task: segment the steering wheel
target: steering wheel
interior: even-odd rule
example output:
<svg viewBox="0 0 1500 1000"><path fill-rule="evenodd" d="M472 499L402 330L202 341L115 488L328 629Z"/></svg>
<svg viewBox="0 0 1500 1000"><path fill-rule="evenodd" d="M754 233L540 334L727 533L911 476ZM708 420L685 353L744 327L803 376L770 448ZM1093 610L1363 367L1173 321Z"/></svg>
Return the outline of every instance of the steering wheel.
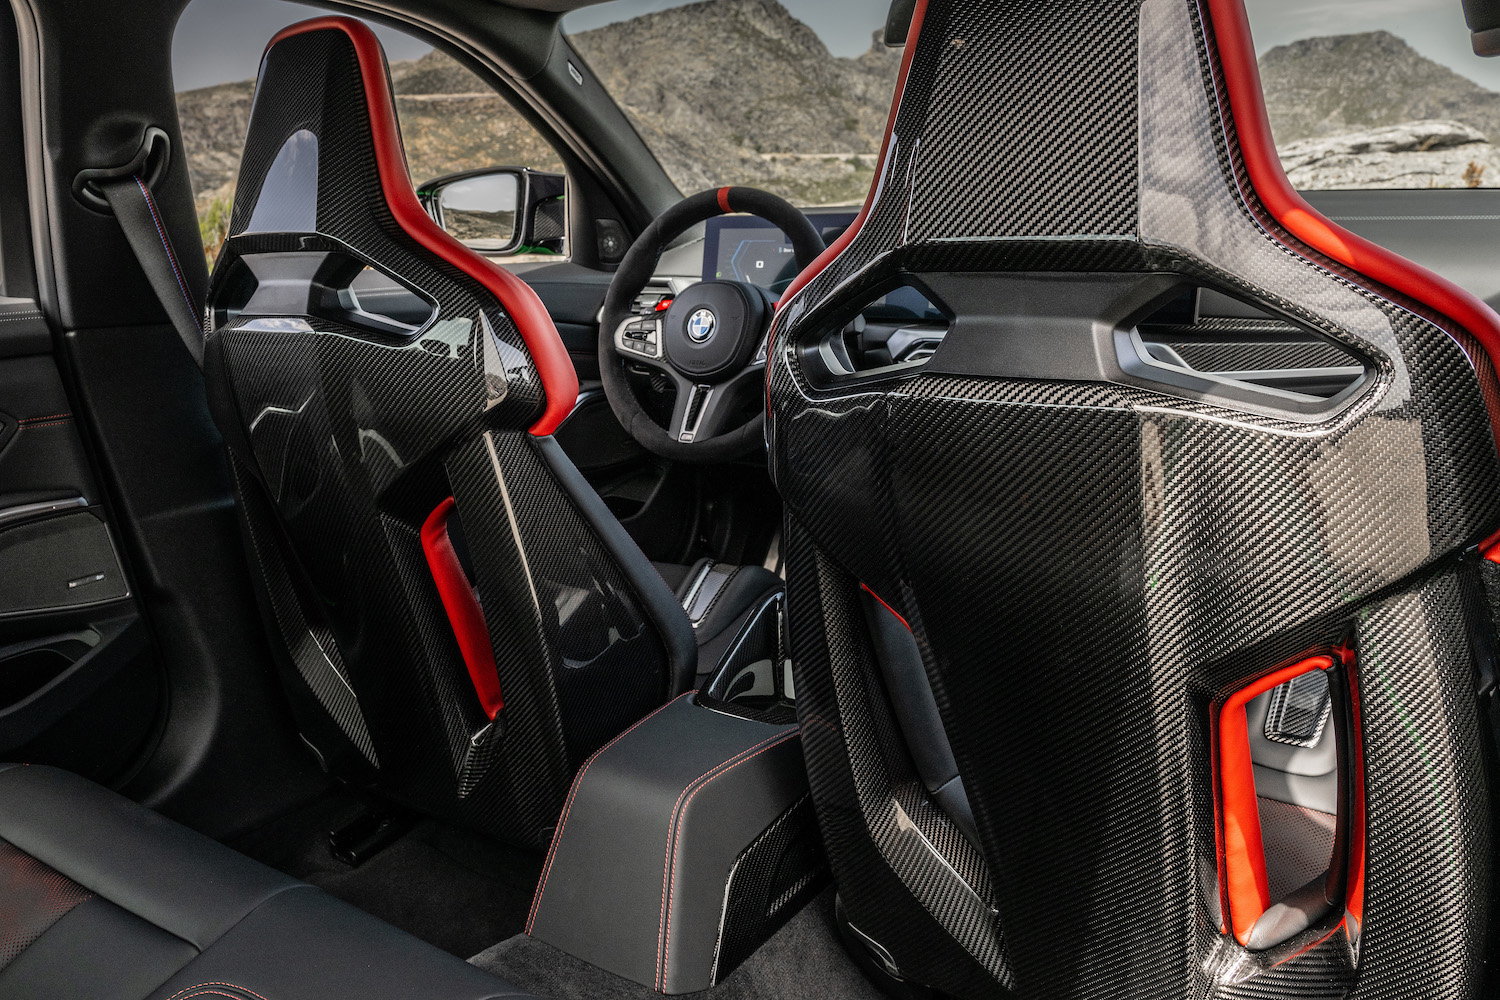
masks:
<svg viewBox="0 0 1500 1000"><path fill-rule="evenodd" d="M655 272L663 248L693 225L730 212L749 212L774 224L790 238L799 269L808 267L825 248L819 233L803 213L782 198L757 189L730 186L690 196L657 217L637 238L618 268L605 299L598 350L603 389L615 414L630 435L651 453L673 460L703 462L725 461L746 454L762 443L764 406L738 427L726 428L725 423L747 408L752 390L758 398L766 364L766 340L776 304L771 294L753 283L728 280L701 281L680 292L665 311L643 316L633 314L630 307ZM622 361L637 362L661 372L676 386L676 400L668 426L664 429L645 411L626 377Z"/></svg>

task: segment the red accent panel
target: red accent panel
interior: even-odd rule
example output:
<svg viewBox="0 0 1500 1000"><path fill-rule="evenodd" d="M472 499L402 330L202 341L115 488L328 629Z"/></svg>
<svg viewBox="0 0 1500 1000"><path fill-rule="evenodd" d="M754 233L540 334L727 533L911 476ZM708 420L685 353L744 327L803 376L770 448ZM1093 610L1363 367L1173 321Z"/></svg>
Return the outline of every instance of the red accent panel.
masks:
<svg viewBox="0 0 1500 1000"><path fill-rule="evenodd" d="M1245 709L1248 701L1300 675L1333 667L1333 657L1321 654L1273 672L1229 696L1217 714L1215 748L1217 755L1216 835L1220 873L1234 936L1242 944L1246 944L1256 921L1271 904Z"/></svg>
<svg viewBox="0 0 1500 1000"><path fill-rule="evenodd" d="M1207 0L1219 52L1232 116L1252 187L1268 211L1291 235L1324 255L1420 303L1464 329L1480 343L1494 365L1500 370L1500 316L1480 299L1430 271L1337 225L1317 212L1291 187L1276 152L1264 100L1250 29L1242 0ZM1492 428L1500 439L1500 414L1491 409Z"/></svg>
<svg viewBox="0 0 1500 1000"><path fill-rule="evenodd" d="M729 214L734 211L731 207L729 201L729 194L730 188L726 186L718 189L717 196L718 204L720 208L725 214Z"/></svg>
<svg viewBox="0 0 1500 1000"><path fill-rule="evenodd" d="M345 17L325 16L291 25L273 37L266 50L287 37L322 30L341 30L351 39L359 62L370 118L378 171L387 204L400 227L426 249L480 282L499 302L516 325L537 368L546 398L545 411L529 431L536 436L548 436L561 424L576 404L578 389L577 375L549 314L533 290L513 274L466 247L433 222L417 200L406 165L383 49L372 31L362 23Z"/></svg>
<svg viewBox="0 0 1500 1000"><path fill-rule="evenodd" d="M860 587L864 591L880 604L892 615L910 632L911 628L906 619L870 588L861 582Z"/></svg>
<svg viewBox="0 0 1500 1000"><path fill-rule="evenodd" d="M1351 706L1351 732L1349 737L1351 786L1351 804L1348 828L1349 838L1347 870L1346 909L1358 922L1363 922L1366 839L1365 794L1360 690L1353 649L1341 646L1334 651L1343 665Z"/></svg>
<svg viewBox="0 0 1500 1000"><path fill-rule="evenodd" d="M1494 562L1500 563L1500 531L1498 531L1482 540L1479 546L1484 558Z"/></svg>
<svg viewBox="0 0 1500 1000"><path fill-rule="evenodd" d="M895 88L894 96L877 162L878 168L870 190L855 220L843 234L838 238L810 265L797 275L779 298L779 303L786 303L815 277L850 244L865 222L876 193L879 189L894 126L927 7L927 0L917 0Z"/></svg>
<svg viewBox="0 0 1500 1000"><path fill-rule="evenodd" d="M477 696L487 716L493 720L504 706L494 654L482 608L459 560L448 533L448 519L457 510L455 498L450 497L437 507L424 522L421 531L421 543L432 575L459 646Z"/></svg>

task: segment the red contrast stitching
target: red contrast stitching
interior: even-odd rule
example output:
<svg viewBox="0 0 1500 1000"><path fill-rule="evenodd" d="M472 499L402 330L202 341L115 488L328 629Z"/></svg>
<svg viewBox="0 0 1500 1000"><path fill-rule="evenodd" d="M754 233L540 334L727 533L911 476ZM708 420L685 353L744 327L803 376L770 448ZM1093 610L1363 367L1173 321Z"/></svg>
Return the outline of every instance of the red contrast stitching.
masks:
<svg viewBox="0 0 1500 1000"><path fill-rule="evenodd" d="M69 418L73 415L69 412L47 415L43 415L21 418L18 419L18 423L24 424L33 422L58 419L63 418Z"/></svg>
<svg viewBox="0 0 1500 1000"><path fill-rule="evenodd" d="M663 990L669 943L671 908L671 888L675 880L675 863L680 830L680 818L696 794L714 779L780 744L800 735L799 729L773 736L749 748L727 761L722 762L687 785L680 794L674 806L669 824L667 850L664 866L663 899L659 928L656 985L658 992Z"/></svg>
<svg viewBox="0 0 1500 1000"><path fill-rule="evenodd" d="M550 844L540 884L535 895L524 932L530 935L542 896L545 890L550 871L574 801L585 774L594 760L638 727L677 701L696 693L696 688L661 706L639 720L591 755L581 767L570 789L558 828Z"/></svg>
<svg viewBox="0 0 1500 1000"><path fill-rule="evenodd" d="M253 990L236 984L221 982L210 982L196 985L183 990L173 996L170 1000L179 1000L183 998L208 995L213 995L230 997L234 1000L240 1000L231 994L227 994L211 988L218 987L236 990L262 1000L267 1000L262 995Z"/></svg>
<svg viewBox="0 0 1500 1000"><path fill-rule="evenodd" d="M70 419L65 419L39 423L24 423L18 422L23 429L37 429L51 427L62 426L70 422Z"/></svg>

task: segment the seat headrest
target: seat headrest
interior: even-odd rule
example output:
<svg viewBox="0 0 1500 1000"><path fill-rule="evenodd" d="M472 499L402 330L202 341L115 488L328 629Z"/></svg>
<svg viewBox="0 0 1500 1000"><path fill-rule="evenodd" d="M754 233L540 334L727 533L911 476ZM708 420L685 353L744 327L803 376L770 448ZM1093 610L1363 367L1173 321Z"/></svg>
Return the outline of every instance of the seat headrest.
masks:
<svg viewBox="0 0 1500 1000"><path fill-rule="evenodd" d="M1500 358L1500 316L1469 292L1327 220L1289 186L1272 140L1243 0L1111 0L1091 5L1088 19L1065 17L1064 5L1015 1L988 5L918 1L879 167L861 216L817 264L801 273L782 299L782 328L850 293L850 278L883 280L896 270L1145 271L1206 267L1227 280L1304 303L1309 319L1359 310L1316 300L1323 275L1336 274L1480 344L1492 361ZM1375 328L1389 326L1368 307Z"/></svg>
<svg viewBox="0 0 1500 1000"><path fill-rule="evenodd" d="M263 55L236 190L228 240L243 252L248 237L261 249L297 250L309 235L332 240L439 303L439 313L499 308L516 329L537 370L546 404L531 432L549 435L571 411L577 396L577 375L551 320L535 293L514 275L463 245L433 222L417 200L407 168L387 64L379 41L366 25L350 18L329 16L294 24L274 36Z"/></svg>

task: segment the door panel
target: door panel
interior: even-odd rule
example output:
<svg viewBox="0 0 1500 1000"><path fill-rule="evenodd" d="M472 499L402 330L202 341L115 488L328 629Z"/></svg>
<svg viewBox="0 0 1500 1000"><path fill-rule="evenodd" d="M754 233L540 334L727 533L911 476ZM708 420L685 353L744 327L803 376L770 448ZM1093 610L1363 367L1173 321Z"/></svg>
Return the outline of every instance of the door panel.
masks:
<svg viewBox="0 0 1500 1000"><path fill-rule="evenodd" d="M0 757L30 762L60 764L106 782L124 775L152 738L161 706L161 675L129 583L96 476L92 472L69 397L51 351L52 339L40 312L30 300L0 298L0 544Z"/></svg>

